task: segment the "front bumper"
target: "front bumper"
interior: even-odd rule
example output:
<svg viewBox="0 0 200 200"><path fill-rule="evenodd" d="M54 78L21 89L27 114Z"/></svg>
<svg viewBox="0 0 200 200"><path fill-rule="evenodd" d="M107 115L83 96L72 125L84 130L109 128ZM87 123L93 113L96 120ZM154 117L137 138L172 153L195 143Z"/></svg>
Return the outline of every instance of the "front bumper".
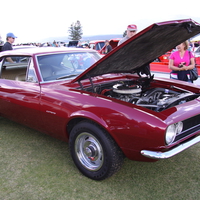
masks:
<svg viewBox="0 0 200 200"><path fill-rule="evenodd" d="M198 136L189 141L185 143L181 144L173 149L166 152L151 151L147 150L142 150L141 153L143 156L154 159L164 159L169 158L177 154L194 145L198 143L199 141L200 143L200 136Z"/></svg>

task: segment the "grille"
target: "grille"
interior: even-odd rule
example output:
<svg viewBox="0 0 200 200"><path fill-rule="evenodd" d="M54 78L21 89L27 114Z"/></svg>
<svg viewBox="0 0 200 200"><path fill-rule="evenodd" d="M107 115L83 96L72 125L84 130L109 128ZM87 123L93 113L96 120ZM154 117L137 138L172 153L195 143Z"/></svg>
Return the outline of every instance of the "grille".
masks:
<svg viewBox="0 0 200 200"><path fill-rule="evenodd" d="M185 120L183 122L183 128L182 132L178 135L176 137L175 141L177 141L187 136L192 134L197 131L200 131L200 115L197 115L193 117Z"/></svg>

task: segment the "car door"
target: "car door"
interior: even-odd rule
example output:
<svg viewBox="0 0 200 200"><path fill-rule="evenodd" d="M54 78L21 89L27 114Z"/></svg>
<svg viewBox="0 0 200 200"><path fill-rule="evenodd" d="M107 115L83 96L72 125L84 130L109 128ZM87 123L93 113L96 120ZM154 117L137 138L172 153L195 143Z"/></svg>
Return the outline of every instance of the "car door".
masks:
<svg viewBox="0 0 200 200"><path fill-rule="evenodd" d="M19 122L34 128L39 128L39 123L38 123L40 115L39 107L40 93L40 86L35 75L32 57L23 56L23 57L12 56L13 63L7 62L7 56L1 62L1 66L0 89L0 114L15 121Z"/></svg>

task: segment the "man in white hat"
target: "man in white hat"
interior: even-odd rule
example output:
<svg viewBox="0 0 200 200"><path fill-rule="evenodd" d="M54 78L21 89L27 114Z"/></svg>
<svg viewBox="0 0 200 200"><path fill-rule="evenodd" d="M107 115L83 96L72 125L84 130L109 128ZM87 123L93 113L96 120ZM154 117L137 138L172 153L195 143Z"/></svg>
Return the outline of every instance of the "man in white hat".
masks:
<svg viewBox="0 0 200 200"><path fill-rule="evenodd" d="M134 24L130 24L132 25L128 25L127 28L127 35L118 42L118 46L130 38L134 36L137 32L137 26Z"/></svg>

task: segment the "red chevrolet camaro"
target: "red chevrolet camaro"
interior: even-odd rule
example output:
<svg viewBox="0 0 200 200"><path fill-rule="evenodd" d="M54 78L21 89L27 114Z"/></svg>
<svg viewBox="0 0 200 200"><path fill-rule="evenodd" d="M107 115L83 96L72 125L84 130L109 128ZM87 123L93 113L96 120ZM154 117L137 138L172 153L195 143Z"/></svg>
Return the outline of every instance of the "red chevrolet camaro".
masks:
<svg viewBox="0 0 200 200"><path fill-rule="evenodd" d="M200 88L191 83L161 78L154 78L148 67L153 60L187 39L192 37L200 32L200 25L192 20L179 20L153 24L131 38L102 58L95 50L76 48L46 48L31 48L0 52L0 112L1 116L6 117L60 139L69 142L70 151L73 160L78 169L86 176L95 180L102 180L109 177L119 170L123 163L124 157L134 160L143 161L154 161L169 158L200 142Z"/></svg>

